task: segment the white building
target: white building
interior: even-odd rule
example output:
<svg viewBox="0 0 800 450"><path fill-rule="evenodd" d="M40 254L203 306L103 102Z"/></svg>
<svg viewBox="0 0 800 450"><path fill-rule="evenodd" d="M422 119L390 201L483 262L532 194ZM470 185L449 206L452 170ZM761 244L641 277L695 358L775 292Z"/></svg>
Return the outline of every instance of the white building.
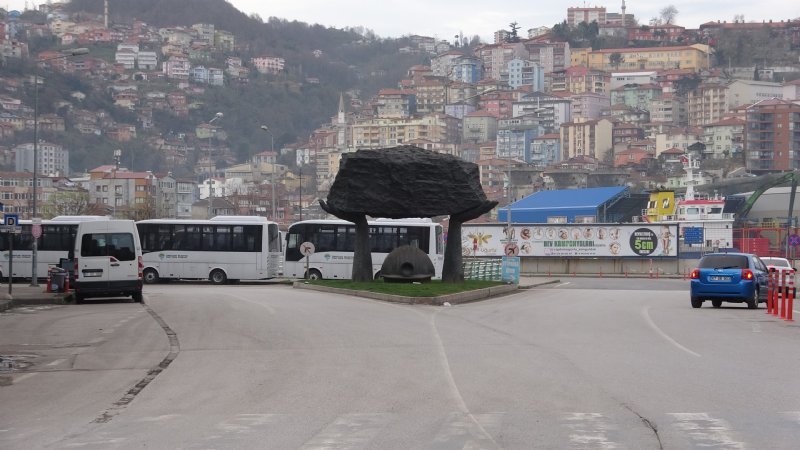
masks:
<svg viewBox="0 0 800 450"><path fill-rule="evenodd" d="M51 174L65 176L69 175L69 151L64 149L61 145L45 142L47 141L39 141L36 151L37 155L37 170L40 175L47 175ZM13 149L15 156L15 170L18 172L33 172L34 158L34 147L33 143L27 143L18 146Z"/></svg>

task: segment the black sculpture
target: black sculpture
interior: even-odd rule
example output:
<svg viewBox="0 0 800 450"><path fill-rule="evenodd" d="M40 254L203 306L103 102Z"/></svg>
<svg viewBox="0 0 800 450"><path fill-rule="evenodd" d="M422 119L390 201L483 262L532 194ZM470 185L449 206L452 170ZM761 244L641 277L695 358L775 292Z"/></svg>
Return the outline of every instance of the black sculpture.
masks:
<svg viewBox="0 0 800 450"><path fill-rule="evenodd" d="M488 201L480 183L478 166L450 155L437 153L412 146L402 146L377 150L361 150L343 155L339 171L330 190L327 201L319 200L323 210L337 217L357 224L352 279L356 281L368 281L372 279L372 266L368 232L367 217L400 218L451 216L443 270L443 281L454 282L463 281L461 242L461 223L478 217L494 208L498 202Z"/></svg>

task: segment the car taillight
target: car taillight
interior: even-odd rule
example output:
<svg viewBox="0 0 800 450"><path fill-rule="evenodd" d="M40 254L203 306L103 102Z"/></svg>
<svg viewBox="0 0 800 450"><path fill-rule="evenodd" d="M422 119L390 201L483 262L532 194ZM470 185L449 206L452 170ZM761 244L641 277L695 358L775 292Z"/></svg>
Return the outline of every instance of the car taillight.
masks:
<svg viewBox="0 0 800 450"><path fill-rule="evenodd" d="M754 276L753 277L753 272L749 269L742 269L742 271L741 278L745 280L752 280Z"/></svg>
<svg viewBox="0 0 800 450"><path fill-rule="evenodd" d="M693 279L699 279L700 277L700 270L698 269L694 269L691 273L690 278Z"/></svg>
<svg viewBox="0 0 800 450"><path fill-rule="evenodd" d="M77 280L78 280L79 276L79 268L78 257L74 258L74 265L73 269L74 273L74 279Z"/></svg>
<svg viewBox="0 0 800 450"><path fill-rule="evenodd" d="M143 279L143 261L142 256L138 256L138 277L140 280Z"/></svg>

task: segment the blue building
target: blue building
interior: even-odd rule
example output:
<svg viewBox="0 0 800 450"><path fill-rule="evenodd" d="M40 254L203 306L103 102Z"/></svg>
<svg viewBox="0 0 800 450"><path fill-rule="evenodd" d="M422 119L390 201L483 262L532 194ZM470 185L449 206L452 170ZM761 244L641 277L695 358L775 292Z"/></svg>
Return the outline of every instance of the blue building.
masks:
<svg viewBox="0 0 800 450"><path fill-rule="evenodd" d="M510 204L512 223L608 223L629 222L632 217L641 213L649 198L649 194L633 194L627 186L614 186L594 188L540 191ZM508 206L498 209L498 222L504 223L508 222Z"/></svg>

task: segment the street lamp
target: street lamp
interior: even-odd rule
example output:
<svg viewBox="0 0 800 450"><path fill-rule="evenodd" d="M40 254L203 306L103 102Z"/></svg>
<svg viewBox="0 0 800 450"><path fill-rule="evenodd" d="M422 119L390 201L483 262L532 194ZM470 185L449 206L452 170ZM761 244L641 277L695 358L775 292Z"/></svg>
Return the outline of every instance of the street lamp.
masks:
<svg viewBox="0 0 800 450"><path fill-rule="evenodd" d="M38 77L38 64L40 63L68 57L84 55L89 53L88 48L76 48L64 54L48 58L42 59L36 61L33 68L34 88L34 118L33 141L33 163L32 186L33 193L32 210L32 221L36 222L37 217L37 187L38 181L37 177L38 167L38 86L39 82ZM38 258L38 239L32 239L32 271L31 286L38 286L38 276L37 272Z"/></svg>
<svg viewBox="0 0 800 450"><path fill-rule="evenodd" d="M277 160L277 156L274 152L274 135L267 125L262 125L261 129L270 134L271 142L271 152L273 153L272 157L274 158L272 162L271 189L272 221L277 221L276 216L275 189L275 168Z"/></svg>
<svg viewBox="0 0 800 450"><path fill-rule="evenodd" d="M213 182L212 159L212 149L211 142L212 128L209 128L208 142L209 162L209 176L208 183L209 187L208 206L208 219L212 218L213 214ZM213 118L207 123L210 125L215 121L223 117L223 112L217 112Z"/></svg>

